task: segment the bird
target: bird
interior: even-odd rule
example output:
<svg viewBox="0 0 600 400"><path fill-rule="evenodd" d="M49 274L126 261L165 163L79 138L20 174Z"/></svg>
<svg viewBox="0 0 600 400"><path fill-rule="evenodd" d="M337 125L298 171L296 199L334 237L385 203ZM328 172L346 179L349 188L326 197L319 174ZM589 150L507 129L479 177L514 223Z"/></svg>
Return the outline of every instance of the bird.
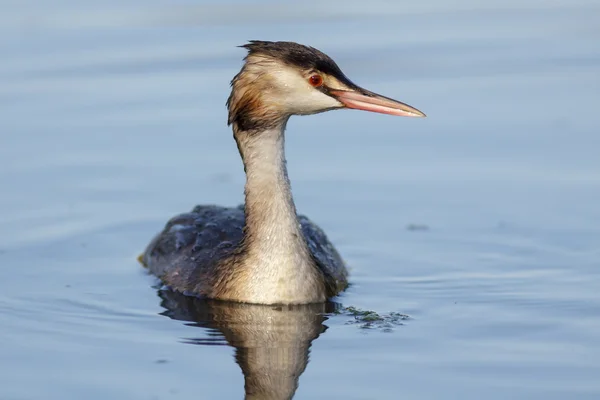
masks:
<svg viewBox="0 0 600 400"><path fill-rule="evenodd" d="M353 83L330 57L316 48L292 42L252 40L239 47L247 50L241 70L230 81L231 91L226 103L228 111L227 125L231 127L243 164L246 177L244 193L246 202L236 207L227 207L210 204L196 206L189 212L174 216L152 240L138 259L147 270L170 289L185 295L234 302L273 305L286 305L320 303L336 296L347 288L349 275L346 264L322 229L305 216L297 213L291 190L284 149L286 124L292 115L309 115L337 109L354 109L406 117L425 117L424 113L406 104L364 89Z"/></svg>

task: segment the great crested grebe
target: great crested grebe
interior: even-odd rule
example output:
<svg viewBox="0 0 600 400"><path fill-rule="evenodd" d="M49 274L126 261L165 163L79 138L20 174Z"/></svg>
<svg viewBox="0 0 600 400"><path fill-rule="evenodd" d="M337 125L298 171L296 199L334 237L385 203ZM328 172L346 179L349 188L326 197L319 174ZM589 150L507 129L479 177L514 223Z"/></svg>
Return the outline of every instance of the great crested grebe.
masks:
<svg viewBox="0 0 600 400"><path fill-rule="evenodd" d="M351 82L332 59L317 49L291 42L252 41L242 46L248 50L243 67L231 82L232 91L227 101L228 117L246 172L245 204L235 208L206 205L197 206L190 212L172 218L148 246L139 260L166 285L176 291L191 295L240 302L266 304L301 304L321 302L345 289L347 285L347 269L341 257L321 229L304 216L296 214L286 167L284 148L284 131L290 115L308 115L336 109L349 108L401 116L424 117L423 113L408 105L363 89Z"/></svg>

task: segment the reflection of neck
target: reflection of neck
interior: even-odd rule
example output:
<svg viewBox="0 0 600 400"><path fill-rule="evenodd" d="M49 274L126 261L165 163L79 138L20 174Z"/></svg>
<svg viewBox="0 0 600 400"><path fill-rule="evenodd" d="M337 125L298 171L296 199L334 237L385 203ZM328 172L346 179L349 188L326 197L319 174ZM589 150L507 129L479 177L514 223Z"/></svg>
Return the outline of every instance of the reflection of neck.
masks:
<svg viewBox="0 0 600 400"><path fill-rule="evenodd" d="M271 300L278 302L312 302L325 300L324 288L312 259L297 218L295 205L293 201L284 152L284 124L259 132L249 132L239 131L234 125L234 134L243 160L246 173L245 198L245 243L248 259L245 266L251 269L250 279L255 281L257 285L249 284L257 290L252 295L255 302Z"/></svg>
<svg viewBox="0 0 600 400"><path fill-rule="evenodd" d="M269 347L238 349L236 359L244 374L246 399L259 400L291 399L297 390L299 377L304 371L308 362L309 343L301 347L287 347L279 348L273 343L264 345Z"/></svg>
<svg viewBox="0 0 600 400"><path fill-rule="evenodd" d="M236 360L240 366L244 375L246 399L259 400L291 399L298 387L299 378L306 368L309 358L309 349L312 341L318 337L325 329L323 325L325 308L322 304L308 306L275 308L260 306L253 306L245 311L243 324L232 325L226 336L229 342L236 347Z"/></svg>
<svg viewBox="0 0 600 400"><path fill-rule="evenodd" d="M326 314L335 311L334 305L329 303L286 306L271 306L201 299L162 289L158 294L162 299L161 305L168 310L164 314L176 320L192 322L197 326L210 329L209 339L190 339L188 343L215 345L215 331L220 332L230 346L235 348L236 360L244 374L246 399L291 399L298 386L299 377L307 367L311 343L327 330L324 324Z"/></svg>

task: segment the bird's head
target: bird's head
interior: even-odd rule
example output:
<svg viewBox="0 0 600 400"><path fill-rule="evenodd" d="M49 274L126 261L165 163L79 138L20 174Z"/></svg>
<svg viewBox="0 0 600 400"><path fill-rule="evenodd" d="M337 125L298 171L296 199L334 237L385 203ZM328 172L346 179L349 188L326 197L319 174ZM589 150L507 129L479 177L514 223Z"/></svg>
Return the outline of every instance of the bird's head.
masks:
<svg viewBox="0 0 600 400"><path fill-rule="evenodd" d="M349 108L394 115L414 117L425 117L424 113L404 103L374 93L358 86L348 79L332 59L317 49L291 42L251 41L247 44L242 46L248 50L244 65L231 82L232 90L227 103L229 111L228 123L237 125L237 129L246 131L267 129L285 122L292 115L308 115L336 109Z"/></svg>

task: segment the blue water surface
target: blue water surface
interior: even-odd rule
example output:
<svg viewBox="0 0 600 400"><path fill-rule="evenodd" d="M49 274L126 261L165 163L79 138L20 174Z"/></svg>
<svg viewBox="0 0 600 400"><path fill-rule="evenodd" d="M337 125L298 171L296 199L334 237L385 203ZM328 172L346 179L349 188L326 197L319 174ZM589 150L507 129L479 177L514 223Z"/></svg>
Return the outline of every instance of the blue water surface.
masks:
<svg viewBox="0 0 600 400"><path fill-rule="evenodd" d="M255 398L344 399L600 399L600 55L600 4L593 0L396 1L264 2L150 1L1 0L0 25L0 347L0 399L239 399L247 392ZM167 219L200 203L235 205L243 200L244 171L226 120L225 100L244 53L238 46L250 39L291 40L315 46L333 57L352 80L366 88L414 105L428 114L428 119L409 119L352 111L338 111L290 120L286 139L288 166L298 209L322 227L350 265L352 286L336 302L385 315L396 312L410 316L399 325L363 327L350 314L332 312L336 305L291 310L224 305L181 298L157 288L135 259Z"/></svg>

